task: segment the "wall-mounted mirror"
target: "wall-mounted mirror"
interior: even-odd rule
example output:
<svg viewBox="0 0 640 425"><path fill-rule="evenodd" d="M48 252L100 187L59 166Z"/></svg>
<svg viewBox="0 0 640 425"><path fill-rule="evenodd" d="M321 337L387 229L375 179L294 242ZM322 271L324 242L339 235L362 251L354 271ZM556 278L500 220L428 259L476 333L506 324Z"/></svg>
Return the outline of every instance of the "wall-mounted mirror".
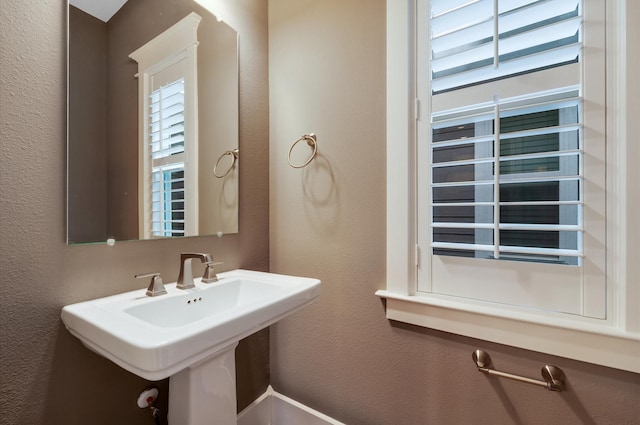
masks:
<svg viewBox="0 0 640 425"><path fill-rule="evenodd" d="M90 6L105 7L110 1L69 0L68 160L67 191L68 216L67 243L104 242L108 239L127 240L238 233L238 179L241 153L238 149L238 35L234 30L196 2L188 0L115 0L111 10L92 10Z"/></svg>

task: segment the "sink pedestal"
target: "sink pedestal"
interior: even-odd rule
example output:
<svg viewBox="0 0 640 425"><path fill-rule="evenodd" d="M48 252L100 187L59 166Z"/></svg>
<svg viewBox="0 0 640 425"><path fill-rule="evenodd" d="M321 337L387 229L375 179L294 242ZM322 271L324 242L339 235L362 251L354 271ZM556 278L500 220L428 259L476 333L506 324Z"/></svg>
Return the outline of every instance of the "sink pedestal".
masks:
<svg viewBox="0 0 640 425"><path fill-rule="evenodd" d="M177 373L169 378L169 395L168 425L237 425L235 350L238 342L233 343L213 356L199 362Z"/></svg>

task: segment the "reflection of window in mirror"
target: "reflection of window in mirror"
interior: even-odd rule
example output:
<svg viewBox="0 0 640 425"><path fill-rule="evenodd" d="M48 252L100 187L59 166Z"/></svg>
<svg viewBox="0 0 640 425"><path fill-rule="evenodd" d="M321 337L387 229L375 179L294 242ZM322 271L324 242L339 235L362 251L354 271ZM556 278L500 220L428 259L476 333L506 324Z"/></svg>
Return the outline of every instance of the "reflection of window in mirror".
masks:
<svg viewBox="0 0 640 425"><path fill-rule="evenodd" d="M147 151L146 158L150 157L149 166L144 171L151 174L150 187L146 186L144 225L145 233L150 232L151 237L185 236L185 169L184 92L185 80L184 73L180 72L182 63L178 63L154 75L152 79L150 100L148 113L149 139L143 142L146 146L142 147ZM180 75L178 79L171 75L176 67ZM160 84L167 76L169 82Z"/></svg>
<svg viewBox="0 0 640 425"><path fill-rule="evenodd" d="M197 14L192 13L170 28L131 54L130 57L138 62L139 96L139 195L139 229L144 238L191 236L198 234L198 187L197 150L198 146L197 93L197 65L196 61L197 27L201 19Z"/></svg>

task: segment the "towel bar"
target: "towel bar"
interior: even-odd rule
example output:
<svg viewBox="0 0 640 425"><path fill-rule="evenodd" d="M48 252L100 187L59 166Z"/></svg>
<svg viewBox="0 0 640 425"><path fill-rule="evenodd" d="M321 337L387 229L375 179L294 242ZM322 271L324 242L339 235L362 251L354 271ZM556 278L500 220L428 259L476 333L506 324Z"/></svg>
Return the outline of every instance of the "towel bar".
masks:
<svg viewBox="0 0 640 425"><path fill-rule="evenodd" d="M479 371L484 373L531 384L545 387L547 390L560 392L564 389L565 375L561 369L552 365L546 365L542 368L541 373L544 381L534 379L495 370L490 368L491 364L491 358L488 353L482 350L475 350L472 355L472 357Z"/></svg>

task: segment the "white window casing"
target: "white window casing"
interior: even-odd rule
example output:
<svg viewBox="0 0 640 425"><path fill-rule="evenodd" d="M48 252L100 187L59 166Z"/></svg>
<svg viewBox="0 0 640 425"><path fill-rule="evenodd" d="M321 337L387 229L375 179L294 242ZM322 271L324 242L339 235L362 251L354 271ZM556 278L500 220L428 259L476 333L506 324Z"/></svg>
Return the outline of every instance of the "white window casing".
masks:
<svg viewBox="0 0 640 425"><path fill-rule="evenodd" d="M494 81L466 88L465 103L473 105L489 102L497 94L502 101L522 95L522 87L536 82L539 92L559 87L569 87L587 80L580 94L582 116L584 120L582 166L586 169L583 197L583 222L576 227L584 230L584 252L579 252L581 266L575 266L430 255L430 227L419 225L419 215L431 209L423 194L430 183L420 171L419 160L428 155L429 143L416 142L420 135L428 134L431 110L450 111L458 107L456 96L437 96L437 104L430 103L420 76L431 69L427 58L416 53L424 35L416 22L428 20L427 0L387 0L387 286L375 294L387 299L387 318L486 340L640 373L640 279L630 273L638 270L639 225L630 212L640 203L640 197L632 186L633 164L639 162L637 147L627 144L630 128L637 127L630 114L638 110L637 98L627 94L634 84L631 69L638 70L638 55L628 55L626 41L640 38L637 25L628 25L638 19L639 8L630 0L584 0L585 23L583 61L606 61L606 79L604 67L577 64L563 65L569 72L557 72L557 68L519 76L513 86L503 85L493 94ZM588 30L593 23L592 16L606 17L606 35ZM473 285L469 296L469 282L480 282L484 274L491 286ZM445 284L435 283L433 273L443 276ZM551 299L551 304L536 304L543 297ZM499 274L505 275L504 283L495 283ZM557 289L561 286L568 291L565 295Z"/></svg>
<svg viewBox="0 0 640 425"><path fill-rule="evenodd" d="M154 229L154 222L165 221L165 217L158 219L157 215L163 215L163 210L154 207L159 201L153 198L153 186L161 183L152 181L160 169L167 171L181 167L178 162L183 163L184 171L184 236L193 236L198 234L198 122L197 75L197 28L202 18L193 12L128 56L138 63L139 117L139 164L138 177L139 195L138 199L140 236L146 238L158 237ZM159 91L161 86L172 83L183 79L184 99L183 115L184 119L184 151L175 158L167 157L162 164L152 158L150 143L152 134L150 118L152 105L151 96Z"/></svg>

